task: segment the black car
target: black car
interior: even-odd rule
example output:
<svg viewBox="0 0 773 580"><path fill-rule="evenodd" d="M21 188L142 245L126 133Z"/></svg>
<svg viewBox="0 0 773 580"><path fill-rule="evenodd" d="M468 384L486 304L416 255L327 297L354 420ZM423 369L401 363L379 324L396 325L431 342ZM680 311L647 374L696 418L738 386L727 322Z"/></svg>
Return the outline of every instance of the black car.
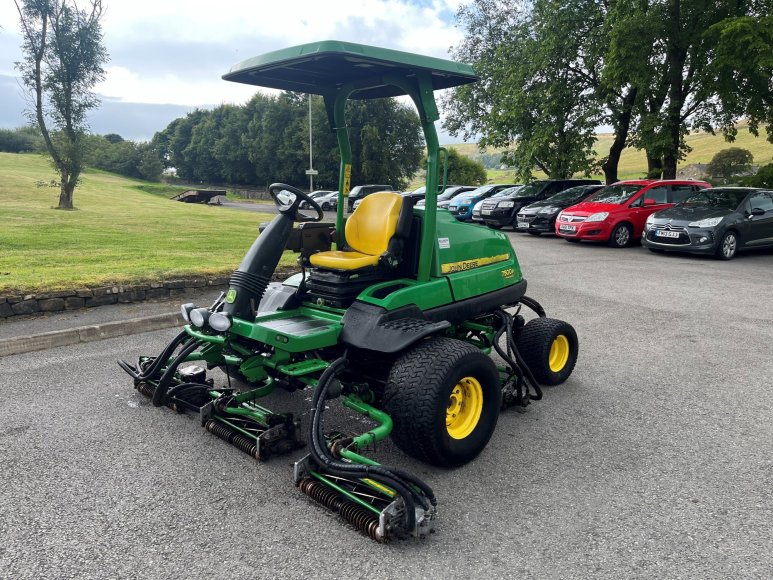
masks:
<svg viewBox="0 0 773 580"><path fill-rule="evenodd" d="M732 259L738 251L753 248L773 247L773 191L756 188L733 188L704 189L674 207L654 213L647 219L641 244L653 251L671 250L698 253L715 254L718 258L726 260Z"/></svg>
<svg viewBox="0 0 773 580"><path fill-rule="evenodd" d="M354 186L349 193L347 207L349 212L353 211L353 206L356 201L365 197L373 193L384 191L394 191L394 188L390 185L374 185L371 184L367 185Z"/></svg>
<svg viewBox="0 0 773 580"><path fill-rule="evenodd" d="M533 203L523 207L516 215L516 231L537 235L544 233L555 233L555 222L558 214L561 210L581 202L603 187L602 183L592 185L581 185L569 188L544 200Z"/></svg>
<svg viewBox="0 0 773 580"><path fill-rule="evenodd" d="M516 226L516 217L521 208L536 201L544 200L562 191L572 187L582 185L601 184L599 180L583 179L569 179L565 180L537 180L515 191L511 195L499 197L495 200L488 200L481 206L481 214L484 222L490 227L497 229L507 225Z"/></svg>

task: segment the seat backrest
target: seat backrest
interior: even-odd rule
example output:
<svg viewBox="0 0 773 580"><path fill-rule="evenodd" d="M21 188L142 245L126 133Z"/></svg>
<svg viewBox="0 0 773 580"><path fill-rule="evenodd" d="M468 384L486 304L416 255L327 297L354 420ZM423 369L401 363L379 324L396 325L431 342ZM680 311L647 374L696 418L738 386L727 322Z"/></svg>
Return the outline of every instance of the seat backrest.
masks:
<svg viewBox="0 0 773 580"><path fill-rule="evenodd" d="M403 197L399 193L391 192L378 192L363 198L355 211L348 219L345 226L345 234L347 245L357 252L373 256L379 256L387 251L390 239L394 236L403 201Z"/></svg>

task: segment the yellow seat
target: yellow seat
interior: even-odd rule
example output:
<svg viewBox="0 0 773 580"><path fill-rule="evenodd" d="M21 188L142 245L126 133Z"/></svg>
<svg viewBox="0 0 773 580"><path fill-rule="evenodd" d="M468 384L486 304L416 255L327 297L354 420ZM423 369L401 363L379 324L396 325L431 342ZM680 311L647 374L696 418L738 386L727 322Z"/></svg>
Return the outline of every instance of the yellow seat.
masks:
<svg viewBox="0 0 773 580"><path fill-rule="evenodd" d="M402 195L392 192L378 192L365 197L347 221L345 227L345 239L348 247L346 251L327 251L310 255L310 261L313 266L335 270L352 270L378 265L380 256L387 251L390 240L394 236L403 200Z"/></svg>

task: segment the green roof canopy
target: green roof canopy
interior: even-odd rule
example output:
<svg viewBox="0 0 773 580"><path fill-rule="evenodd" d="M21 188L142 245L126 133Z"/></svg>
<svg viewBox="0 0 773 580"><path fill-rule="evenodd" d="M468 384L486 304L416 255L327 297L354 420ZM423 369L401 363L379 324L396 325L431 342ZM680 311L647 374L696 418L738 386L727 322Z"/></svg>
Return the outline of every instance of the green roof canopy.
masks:
<svg viewBox="0 0 773 580"><path fill-rule="evenodd" d="M403 95L405 91L384 81L385 76L409 79L422 71L430 73L433 90L448 88L474 82L478 80L471 66L447 60L359 44L330 40L291 47L257 56L236 65L221 78L226 80L271 88L314 94L325 94L347 83L353 83L356 88L349 98L366 99Z"/></svg>

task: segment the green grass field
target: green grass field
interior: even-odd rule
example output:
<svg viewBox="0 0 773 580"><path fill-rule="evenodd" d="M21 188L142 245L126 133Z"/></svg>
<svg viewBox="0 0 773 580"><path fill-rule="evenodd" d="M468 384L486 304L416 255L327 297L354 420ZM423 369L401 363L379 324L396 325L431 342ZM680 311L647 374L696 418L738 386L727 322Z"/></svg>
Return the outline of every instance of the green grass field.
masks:
<svg viewBox="0 0 773 580"><path fill-rule="evenodd" d="M764 165L773 161L773 144L767 141L764 129L758 138L749 132L746 124L740 124L736 140L732 143L727 143L721 135L713 135L706 133L694 133L687 136L687 144L694 149L679 164L680 168L697 163L708 163L717 152L725 148L736 147L747 149L753 154L755 164ZM619 166L619 177L622 179L643 177L646 173L647 166L644 152L629 147L622 154ZM490 169L487 172L489 182L505 182L514 180L514 172L506 170ZM612 134L599 134L595 150L599 156L607 154L613 138ZM478 150L477 144L455 144L447 146L455 147L460 153L474 158ZM594 176L603 180L603 175ZM544 174L534 173L543 178Z"/></svg>
<svg viewBox="0 0 773 580"><path fill-rule="evenodd" d="M54 210L58 200L58 189L36 187L36 181L48 182L56 177L46 159L37 155L0 153L0 295L148 281L195 275L225 275L234 270L258 233L258 225L273 216L221 207L179 203L168 199L178 188L134 180L99 171L87 171L74 196L76 211ZM295 255L285 254L283 265L295 264Z"/></svg>

